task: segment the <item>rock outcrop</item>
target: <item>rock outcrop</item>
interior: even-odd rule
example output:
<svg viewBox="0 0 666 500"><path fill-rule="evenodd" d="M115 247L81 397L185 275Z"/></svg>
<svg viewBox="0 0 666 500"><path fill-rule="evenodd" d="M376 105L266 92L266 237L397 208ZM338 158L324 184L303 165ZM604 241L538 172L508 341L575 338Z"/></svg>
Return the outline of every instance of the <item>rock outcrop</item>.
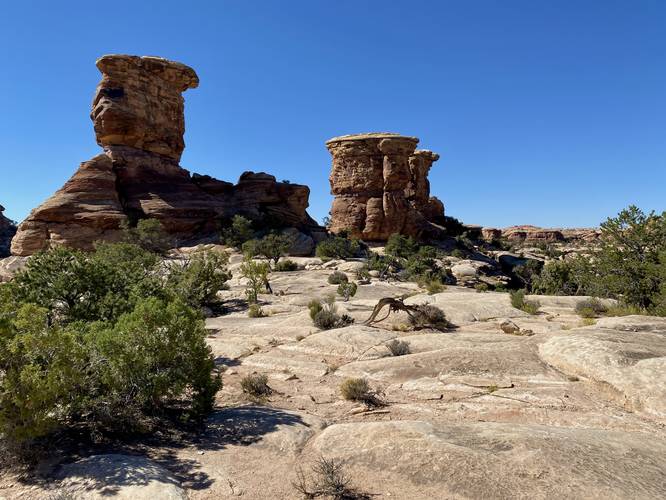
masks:
<svg viewBox="0 0 666 500"><path fill-rule="evenodd" d="M104 149L103 153L83 163L67 183L48 200L32 212L20 226L11 248L13 255L31 255L51 242L88 250L96 240L112 241L120 238L123 223L131 225L144 218L157 218L165 230L182 243L204 239L215 235L221 222L239 214L261 222L308 231L318 227L307 213L309 190L307 186L277 182L274 176L263 173L245 172L237 185L187 171L178 164L184 148L184 91L198 86L198 78L194 70L182 64L161 58L120 55L106 55L96 62L103 75L93 100L91 116L98 144Z"/></svg>
<svg viewBox="0 0 666 500"><path fill-rule="evenodd" d="M16 232L16 227L12 221L3 215L4 207L0 204L0 259L9 255L11 241L14 236Z"/></svg>
<svg viewBox="0 0 666 500"><path fill-rule="evenodd" d="M495 241L503 238L512 242L525 243L536 243L543 242L547 243L560 242L592 242L597 240L600 236L600 230L593 228L545 228L529 225L522 225L518 226L513 226L502 229L487 227L482 227L482 237L487 241Z"/></svg>
<svg viewBox="0 0 666 500"><path fill-rule="evenodd" d="M331 211L331 231L335 233L345 230L366 240L386 240L391 234L398 233L418 237L430 237L442 235L444 229L435 224L444 218L444 206L438 199L430 197L430 185L427 177L432 164L440 157L435 153L425 150L416 150L418 138L389 133L371 133L338 137L328 140L326 145L333 158L333 165L330 177L331 191L335 197Z"/></svg>

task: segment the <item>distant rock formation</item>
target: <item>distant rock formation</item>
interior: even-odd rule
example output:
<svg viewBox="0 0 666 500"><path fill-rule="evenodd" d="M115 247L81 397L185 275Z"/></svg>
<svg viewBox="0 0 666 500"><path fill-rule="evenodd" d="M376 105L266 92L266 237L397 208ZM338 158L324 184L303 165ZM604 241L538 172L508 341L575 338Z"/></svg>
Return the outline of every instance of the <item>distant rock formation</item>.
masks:
<svg viewBox="0 0 666 500"><path fill-rule="evenodd" d="M430 185L427 177L432 164L440 158L438 154L425 150L416 150L418 138L389 133L370 133L335 137L325 143L333 158L333 164L330 176L331 191L335 197L331 211L331 231L337 233L345 230L356 236L370 241L385 240L392 234L397 233L423 238L440 236L444 234L443 228L435 224L444 220L444 205L436 198L430 197Z"/></svg>
<svg viewBox="0 0 666 500"><path fill-rule="evenodd" d="M97 141L105 152L83 163L66 184L49 199L33 211L19 227L11 248L13 255L31 255L53 242L87 250L97 240L114 240L120 237L121 224L127 220L131 225L141 218L157 218L167 231L183 243L215 234L221 221L239 213L252 219L307 231L318 227L307 213L309 190L308 186L276 182L275 177L264 173L245 172L236 185L209 177L190 173L178 165L184 148L184 91L198 86L199 80L193 69L179 63L160 58L122 55L106 55L97 60L97 66L103 76L96 90L91 113Z"/></svg>
<svg viewBox="0 0 666 500"><path fill-rule="evenodd" d="M543 242L547 243L558 242L591 242L597 240L600 235L599 229L589 228L561 229L562 228L542 228L530 225L522 225L520 226L513 226L501 229L486 227L482 228L482 232L483 238L487 241L495 241L501 239L506 239L512 242L527 243L536 243Z"/></svg>
<svg viewBox="0 0 666 500"><path fill-rule="evenodd" d="M16 232L16 227L12 221L4 216L3 213L5 209L1 204L0 206L0 258L9 256L10 252L10 247L11 241L14 236Z"/></svg>

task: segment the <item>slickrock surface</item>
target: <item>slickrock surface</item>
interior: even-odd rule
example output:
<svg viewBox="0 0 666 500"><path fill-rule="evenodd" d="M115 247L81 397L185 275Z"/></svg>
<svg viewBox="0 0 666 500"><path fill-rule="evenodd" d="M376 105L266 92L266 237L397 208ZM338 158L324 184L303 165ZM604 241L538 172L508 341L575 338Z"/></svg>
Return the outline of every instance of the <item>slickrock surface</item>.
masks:
<svg viewBox="0 0 666 500"><path fill-rule="evenodd" d="M0 258L6 257L10 254L10 249L11 241L14 236L16 232L16 227L12 221L7 218L3 215L4 207L0 204Z"/></svg>
<svg viewBox="0 0 666 500"><path fill-rule="evenodd" d="M351 270L357 262L332 261L325 265L315 258L293 258L305 269L270 275L274 294L259 296L266 317L249 319L244 303L244 282L235 276L228 291L220 292L229 306L229 314L207 320L208 338L219 366L226 367L215 411L197 437L174 445L150 446L143 452L154 462L129 466L130 477L151 479L132 482L132 487L166 487L183 489L189 499L247 498L252 499L300 499L292 485L301 466L307 474L318 456L340 460L355 487L374 498L425 499L537 498L658 499L666 497L666 392L666 319L644 316L598 319L595 325L585 327L573 308L586 297L537 297L542 307L534 317L511 307L507 293L481 292L454 286L434 295L425 294L413 283L392 283L376 280L358 287L358 294L348 302L337 300L338 311L355 317L356 324L323 332L313 326L307 311L308 300L336 292L326 279L333 269ZM408 304L432 303L442 308L457 327L448 331L407 329L407 315L394 313L373 327L362 325L379 298L411 294ZM86 499L115 486L123 491L120 471L93 482L82 472L92 458L60 467L48 491L71 485L71 477L80 477L91 488ZM348 377L365 377L385 406L366 409L362 404L342 399L338 386ZM252 401L241 391L240 380L249 373L266 373L274 393L264 401ZM0 477L0 495L9 498L45 498L43 489L27 490L18 480ZM409 344L409 354L394 357L387 345L396 338ZM230 261L236 266L241 257L235 254Z"/></svg>
<svg viewBox="0 0 666 500"><path fill-rule="evenodd" d="M236 185L206 176L192 175L178 164L184 148L184 101L181 92L198 86L198 78L194 70L182 64L161 58L120 55L106 55L96 62L102 74L93 102L91 115L98 144L104 148L103 153L83 163L66 184L21 223L11 248L12 254L22 256L31 255L51 242L87 249L97 240L113 240L119 238L121 225L125 220L134 223L141 218L155 218L160 220L167 231L182 242L204 239L216 233L221 220L227 220L237 213L259 221L268 220L308 232L317 229L317 225L307 213L309 190L308 186L277 182L274 176L263 173L245 172Z"/></svg>
<svg viewBox="0 0 666 500"><path fill-rule="evenodd" d="M440 158L438 154L425 150L416 150L418 138L389 133L371 133L336 137L329 140L326 145L333 158L333 164L330 178L331 192L335 197L331 211L331 232L345 231L369 241L386 240L393 232L420 237L443 235L442 228L433 224L441 221L444 215L444 206L438 199L430 197L430 187L427 177L432 164Z"/></svg>

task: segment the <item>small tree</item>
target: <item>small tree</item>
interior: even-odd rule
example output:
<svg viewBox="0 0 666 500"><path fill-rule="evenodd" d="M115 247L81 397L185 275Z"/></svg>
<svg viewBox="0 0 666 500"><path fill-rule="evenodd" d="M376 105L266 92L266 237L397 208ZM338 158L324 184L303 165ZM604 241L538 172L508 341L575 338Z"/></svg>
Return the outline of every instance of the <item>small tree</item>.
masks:
<svg viewBox="0 0 666 500"><path fill-rule="evenodd" d="M277 266L279 259L287 253L293 243L293 238L285 234L271 233L262 238L259 242L257 248L258 253L268 260L273 262L273 267Z"/></svg>
<svg viewBox="0 0 666 500"><path fill-rule="evenodd" d="M342 236L332 236L318 243L316 250L316 256L322 259L345 259L355 257L361 249L359 240L354 238L350 239Z"/></svg>
<svg viewBox="0 0 666 500"><path fill-rule="evenodd" d="M419 247L418 243L413 238L396 233L391 235L386 243L385 250L386 255L396 258L400 258L407 259L417 252Z"/></svg>
<svg viewBox="0 0 666 500"><path fill-rule="evenodd" d="M255 232L252 228L252 221L240 215L235 215L232 220L231 226L223 229L221 236L222 241L227 245L239 248L247 241L251 240L254 236Z"/></svg>
<svg viewBox="0 0 666 500"><path fill-rule="evenodd" d="M249 257L246 257L240 268L241 276L247 280L246 295L251 304L257 303L259 294L268 287L268 275L270 271L270 267L268 263L264 262L258 262Z"/></svg>
<svg viewBox="0 0 666 500"><path fill-rule="evenodd" d="M356 283L352 282L343 282L339 284L337 289L337 293L344 298L345 301L349 301L349 299L355 295L357 291L357 287Z"/></svg>
<svg viewBox="0 0 666 500"><path fill-rule="evenodd" d="M161 222L156 219L142 219L137 222L136 227L131 227L126 222L123 226L125 234L125 241L135 244L151 252L162 254L175 246L175 241L165 230Z"/></svg>

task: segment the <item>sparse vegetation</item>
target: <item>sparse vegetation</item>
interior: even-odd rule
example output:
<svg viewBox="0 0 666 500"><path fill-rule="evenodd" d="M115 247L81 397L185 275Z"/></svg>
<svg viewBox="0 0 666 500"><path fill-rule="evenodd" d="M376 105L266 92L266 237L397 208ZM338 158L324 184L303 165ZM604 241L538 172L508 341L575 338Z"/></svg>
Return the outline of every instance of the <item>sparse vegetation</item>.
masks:
<svg viewBox="0 0 666 500"><path fill-rule="evenodd" d="M123 223L124 238L125 242L137 245L147 251L162 255L176 246L176 242L171 236L167 234L159 220L155 219L142 219L136 222L136 226L132 227L127 223Z"/></svg>
<svg viewBox="0 0 666 500"><path fill-rule="evenodd" d="M340 315L337 312L337 308L335 304L335 296L329 295L323 302L316 299L311 300L308 306L310 315L314 325L323 330L327 330L347 326L353 323L355 320L346 314Z"/></svg>
<svg viewBox="0 0 666 500"><path fill-rule="evenodd" d="M446 289L446 285L443 284L440 279L431 279L433 280L428 280L424 282L422 286L426 288L427 293L431 295L442 292Z"/></svg>
<svg viewBox="0 0 666 500"><path fill-rule="evenodd" d="M248 312L248 317L252 318L256 318L265 317L266 315L263 310L258 304L254 303L249 305Z"/></svg>
<svg viewBox="0 0 666 500"><path fill-rule="evenodd" d="M529 314L533 315L537 314L540 307L540 302L533 300L525 300L525 290L521 289L510 292L511 305L516 308L521 310Z"/></svg>
<svg viewBox="0 0 666 500"><path fill-rule="evenodd" d="M410 347L408 343L397 339L393 339L385 345L389 350L393 356L400 356L410 354Z"/></svg>
<svg viewBox="0 0 666 500"><path fill-rule="evenodd" d="M595 318L603 314L607 311L607 307L599 300L595 298L587 299L577 303L575 307L575 312L583 318Z"/></svg>
<svg viewBox="0 0 666 500"><path fill-rule="evenodd" d="M341 296L345 301L349 301L349 299L355 295L357 291L357 287L356 283L352 282L343 282L338 286L337 290L337 294Z"/></svg>
<svg viewBox="0 0 666 500"><path fill-rule="evenodd" d="M343 283L347 283L348 279L347 275L343 272L339 271L334 271L333 273L328 276L328 283L331 284L335 284L337 285Z"/></svg>
<svg viewBox="0 0 666 500"><path fill-rule="evenodd" d="M252 227L252 222L248 219L240 215L235 215L232 220L231 226L223 229L221 235L221 239L224 244L240 249L245 242L252 240L255 236L255 232Z"/></svg>
<svg viewBox="0 0 666 500"><path fill-rule="evenodd" d="M269 263L256 261L251 258L246 256L246 257L240 268L241 276L247 280L246 290L245 292L249 303L253 304L257 303L259 294L267 289L268 285L268 275L270 271Z"/></svg>
<svg viewBox="0 0 666 500"><path fill-rule="evenodd" d="M451 327L450 323L447 319L445 313L437 307L430 304L424 304L416 306L416 311L409 316L409 322L413 328L418 329L431 327L436 329L443 330Z"/></svg>
<svg viewBox="0 0 666 500"><path fill-rule="evenodd" d="M279 272L287 272L294 271L298 270L298 264L292 260L287 259L281 260L274 266L274 271Z"/></svg>
<svg viewBox="0 0 666 500"><path fill-rule="evenodd" d="M481 282L483 283L477 283L474 287L476 291L481 293L486 292L490 289L489 288L488 284Z"/></svg>
<svg viewBox="0 0 666 500"><path fill-rule="evenodd" d="M338 259L345 259L354 257L358 255L361 249L359 240L354 238L348 238L345 236L337 235L339 236L332 236L320 242L316 248L316 256L323 260Z"/></svg>
<svg viewBox="0 0 666 500"><path fill-rule="evenodd" d="M343 381L340 386L340 391L343 398L347 400L365 402L371 398L371 389L366 379L362 378L348 378Z"/></svg>
<svg viewBox="0 0 666 500"><path fill-rule="evenodd" d="M320 457L312 467L312 471L314 478L309 482L301 468L297 469L297 479L293 486L298 492L306 498L311 499L322 497L326 497L335 500L361 500L370 499L367 495L354 490L351 486L351 480L344 471L342 463L332 459L330 460Z"/></svg>
<svg viewBox="0 0 666 500"><path fill-rule="evenodd" d="M243 392L254 398L264 398L271 395L273 391L268 384L268 377L264 374L249 374L241 379L241 388Z"/></svg>

